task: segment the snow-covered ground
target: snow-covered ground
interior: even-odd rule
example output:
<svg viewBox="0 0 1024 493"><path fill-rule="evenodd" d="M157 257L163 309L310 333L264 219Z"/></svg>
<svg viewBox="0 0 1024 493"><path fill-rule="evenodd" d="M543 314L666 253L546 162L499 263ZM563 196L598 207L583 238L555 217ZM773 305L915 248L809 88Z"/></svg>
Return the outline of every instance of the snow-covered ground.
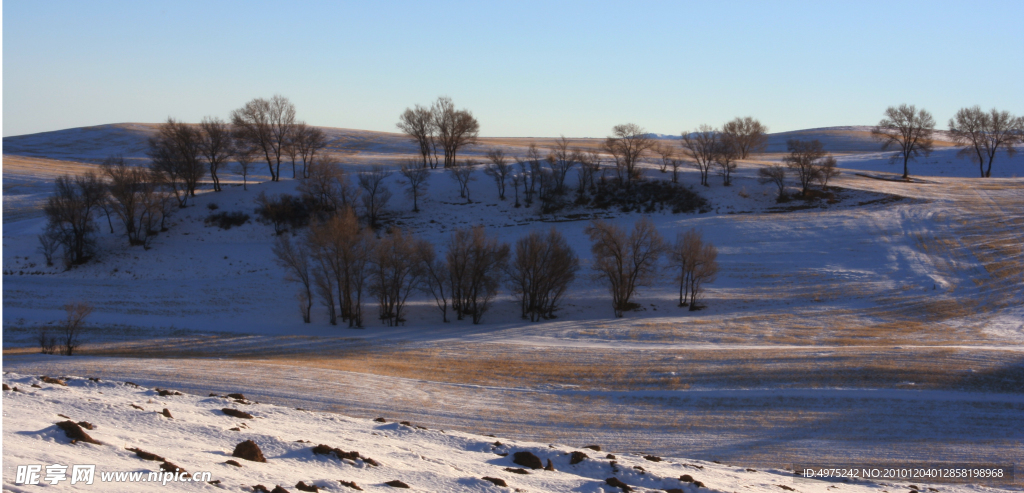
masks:
<svg viewBox="0 0 1024 493"><path fill-rule="evenodd" d="M483 436L421 426L418 422L396 418L380 421L259 403L259 399L247 393L232 398L220 392L198 395L164 392L123 382L72 377L59 381L5 372L3 397L4 415L4 490L35 491L35 487L16 484L17 466L42 465L41 483L46 484L46 465L67 465L67 478L56 484L67 489L105 491L252 491L255 484L295 491L300 482L323 491L354 491L353 484L364 491L393 491L390 481L400 481L415 491L456 492L486 491L591 492L626 491L608 484L612 477L636 491L711 491L882 492L890 490L959 492L988 491L992 488L914 478L905 481L817 480L797 477L791 468L754 469L746 466L653 455L644 451L621 451L596 442L544 443L521 440L511 435ZM111 472L139 472L148 480L150 472L159 471L165 462L200 478L199 482L109 482ZM87 422L86 433L100 444L72 442L56 422ZM259 462L233 456L236 445L247 440L255 442L266 461ZM92 485L69 485L73 466L96 465ZM554 470L526 468L516 457L526 451ZM319 444L357 455L352 460L313 452ZM223 409L237 409L252 418L227 416ZM142 459L137 450L158 456ZM584 447L598 444L600 451Z"/></svg>
<svg viewBox="0 0 1024 493"><path fill-rule="evenodd" d="M81 375L173 388L201 395L240 391L261 401L368 418L408 419L436 428L580 445L593 440L623 452L644 452L778 469L813 460L995 462L1024 466L1024 311L1020 310L1024 265L1024 156L997 158L991 179L977 179L977 167L946 146L909 168L915 184L885 180L903 169L867 146L864 127L831 128L772 135L772 144L791 138L818 138L838 154L844 174L835 180L837 203L795 201L776 205L774 187L755 180L761 160L778 160L777 152L742 164L731 188L712 175L710 187L700 187L696 170L685 168L680 181L711 201L711 211L701 214L650 213L666 240L694 226L719 248L720 278L708 287L706 309L692 313L676 306L677 292L669 272L637 296L642 309L614 319L605 286L590 277L589 242L582 231L593 217L630 227L640 214L569 209L553 216L513 205L498 199L493 181L478 171L467 205L445 171L433 171L422 213L414 214L394 175L388 220L436 244L440 251L453 228L482 224L509 243L532 229L559 228L585 264L556 320L533 324L520 321L514 301L502 294L479 326L466 321L443 324L431 300L413 297L406 326L390 328L370 322L364 331L329 325L319 306L310 325L301 323L292 285L271 255L272 227L254 222L225 231L203 225L210 206L252 214L256 193L294 193L294 180L253 185L245 192L232 176L225 192L200 194L146 250L130 246L101 219L97 259L67 272L45 266L35 238L44 225L38 208L56 172L86 170L114 151L141 162L150 125L122 124L4 139L3 310L4 370L24 375ZM350 172L369 164L397 165L417 149L395 134L329 129L333 151ZM33 355L38 329L63 318L62 304L80 299L94 306L81 358ZM45 450L10 446L9 433L21 440L26 430L11 415L4 393L4 481L8 484L10 458L43 461ZM524 484L527 491L591 491L582 483ZM517 154L529 139L488 139ZM653 162L646 165L649 179L666 179ZM77 379L66 395L96 387ZM740 482L720 489L735 492ZM479 157L485 146L466 154Z"/></svg>

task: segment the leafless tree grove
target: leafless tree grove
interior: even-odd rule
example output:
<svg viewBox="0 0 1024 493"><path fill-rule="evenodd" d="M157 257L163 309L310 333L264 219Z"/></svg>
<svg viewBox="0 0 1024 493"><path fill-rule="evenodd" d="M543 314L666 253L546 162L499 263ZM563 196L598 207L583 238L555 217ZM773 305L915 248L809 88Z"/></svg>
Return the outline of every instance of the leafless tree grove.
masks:
<svg viewBox="0 0 1024 493"><path fill-rule="evenodd" d="M786 168L781 164L769 164L758 170L759 182L763 184L772 183L778 187L778 192L777 201L782 201L786 199L785 187Z"/></svg>
<svg viewBox="0 0 1024 493"><path fill-rule="evenodd" d="M152 235L157 228L156 222L163 214L161 203L164 199L163 194L157 190L151 173L145 168L128 166L120 156L112 156L101 164L101 171L108 181L106 187L108 208L113 211L123 225L130 245L148 246Z"/></svg>
<svg viewBox="0 0 1024 493"><path fill-rule="evenodd" d="M294 105L286 98L276 94L269 100L258 98L251 100L243 107L232 112L231 119L236 138L245 142L249 146L258 150L266 160L273 181L279 181L282 156L287 153L287 148L296 126Z"/></svg>
<svg viewBox="0 0 1024 493"><path fill-rule="evenodd" d="M413 212L419 212L418 201L425 193L429 185L429 181L430 172L428 168L420 166L414 161L402 165L400 172L405 179L402 184L407 185L406 192L409 197L412 198L414 203Z"/></svg>
<svg viewBox="0 0 1024 493"><path fill-rule="evenodd" d="M831 168L830 172L835 172L835 161L830 154L825 151L819 140L805 141L791 139L787 141L788 155L782 159L789 168L794 170L802 188L801 195L806 196L812 182L822 180L822 168L827 163Z"/></svg>
<svg viewBox="0 0 1024 493"><path fill-rule="evenodd" d="M515 243L515 253L508 267L508 279L513 295L520 300L521 317L536 321L553 318L560 301L579 268L579 259L562 235L553 227L546 236L534 230Z"/></svg>
<svg viewBox="0 0 1024 493"><path fill-rule="evenodd" d="M738 159L747 159L751 153L763 152L767 143L767 136L768 128L752 117L747 117L741 118L737 118L725 124L722 129L722 133L732 139L736 146L739 152Z"/></svg>
<svg viewBox="0 0 1024 493"><path fill-rule="evenodd" d="M82 176L72 177L68 175L59 176L55 181L54 192L47 200L44 210L48 222L45 234L62 247L65 268L86 262L92 255L94 243L92 236L94 230L93 215L105 199L105 185L96 173L90 172Z"/></svg>
<svg viewBox="0 0 1024 493"><path fill-rule="evenodd" d="M978 105L970 108L961 108L949 122L949 129L955 143L962 148L958 155L969 159L979 165L981 177L991 177L992 162L1000 149L1004 150L1009 158L1016 153L1015 145L1020 139L1017 129L1020 120L1006 111L999 111L994 108L988 112L984 112Z"/></svg>
<svg viewBox="0 0 1024 493"><path fill-rule="evenodd" d="M432 107L433 117L437 135L437 139L444 152L444 167L449 168L455 166L457 157L457 152L464 147L476 144L479 131L479 123L469 110L456 110L451 98L441 96Z"/></svg>
<svg viewBox="0 0 1024 493"><path fill-rule="evenodd" d="M407 108L396 125L402 132L406 134L419 146L423 167L434 169L438 166L437 149L439 145L437 138L437 128L435 118L435 106L430 109L416 104L412 109Z"/></svg>
<svg viewBox="0 0 1024 493"><path fill-rule="evenodd" d="M635 223L633 231L629 235L616 225L599 220L593 221L584 231L592 241L593 267L599 278L603 278L609 283L615 316L622 317L624 311L632 309L631 299L638 287L647 285L655 278L657 261L664 248L664 241L651 220L645 216Z"/></svg>
<svg viewBox="0 0 1024 493"><path fill-rule="evenodd" d="M627 184L641 177L641 171L638 165L644 154L657 143L643 128L633 123L613 126L613 136L608 137L605 141L604 146L605 151L612 156L621 181Z"/></svg>
<svg viewBox="0 0 1024 493"><path fill-rule="evenodd" d="M370 226L375 229L378 227L378 220L383 212L392 195L391 191L384 185L384 180L393 173L382 166L376 164L370 171L366 171L359 173L358 178L359 187L363 189L362 200L367 219Z"/></svg>
<svg viewBox="0 0 1024 493"><path fill-rule="evenodd" d="M84 302L72 302L63 306L67 316L60 328L59 348L60 354L71 357L80 346L80 338L83 328L84 320L93 312L93 308L91 304Z"/></svg>
<svg viewBox="0 0 1024 493"><path fill-rule="evenodd" d="M694 229L684 232L678 233L676 241L669 250L669 258L671 266L676 270L679 284L679 306L689 306L690 312L699 309L697 302L700 296L703 285L714 281L718 273L717 250L712 244L704 242L701 233Z"/></svg>
<svg viewBox="0 0 1024 493"><path fill-rule="evenodd" d="M201 129L169 118L167 122L161 125L157 135L149 140L149 155L151 159L151 168L155 177L165 186L171 189L181 208L185 207L189 197L194 197L196 188L208 169L203 164L203 151L204 139Z"/></svg>
<svg viewBox="0 0 1024 493"><path fill-rule="evenodd" d="M313 269L309 247L304 241L296 245L292 243L287 235L279 235L275 241L273 251L279 264L287 270L289 275L286 280L300 283L302 287L297 296L300 304L300 309L304 323L310 323L313 298L312 288L313 284Z"/></svg>
<svg viewBox="0 0 1024 493"><path fill-rule="evenodd" d="M872 131L872 135L883 143L881 150L885 151L894 148L898 151L892 158L893 163L902 158L904 171L903 178L908 179L908 160L914 160L921 155L928 156L933 149L933 134L935 123L934 119L930 113L923 109L917 110L915 106L903 104L898 107L889 106L885 112L885 116Z"/></svg>
<svg viewBox="0 0 1024 493"><path fill-rule="evenodd" d="M218 171L225 166L234 153L234 141L229 125L219 118L211 117L205 117L200 124L201 136L200 149L208 164L210 175L213 182L214 191L221 191Z"/></svg>
<svg viewBox="0 0 1024 493"><path fill-rule="evenodd" d="M683 133L681 144L692 160L695 167L700 171L701 177L701 184L705 186L710 186L708 182L708 175L713 164L715 163L716 151L718 145L719 135L717 130L710 126L705 124L700 126L696 131Z"/></svg>
<svg viewBox="0 0 1024 493"><path fill-rule="evenodd" d="M446 254L447 268L450 278L450 283L452 306L460 321L466 315L471 315L474 324L479 324L493 299L501 283L501 277L508 259L510 249L508 244L502 243L496 238L487 236L482 225L469 229L457 229L452 233Z"/></svg>
<svg viewBox="0 0 1024 493"><path fill-rule="evenodd" d="M476 179L472 176L474 169L478 163L472 160L467 159L453 163L449 168L451 178L458 183L460 191L460 197L465 198L467 203L471 203L469 183Z"/></svg>
<svg viewBox="0 0 1024 493"><path fill-rule="evenodd" d="M504 154L503 150L498 147L487 152L487 156L490 163L485 169L485 173L496 181L500 201L505 199L505 194L506 182L509 176L513 171L512 165Z"/></svg>

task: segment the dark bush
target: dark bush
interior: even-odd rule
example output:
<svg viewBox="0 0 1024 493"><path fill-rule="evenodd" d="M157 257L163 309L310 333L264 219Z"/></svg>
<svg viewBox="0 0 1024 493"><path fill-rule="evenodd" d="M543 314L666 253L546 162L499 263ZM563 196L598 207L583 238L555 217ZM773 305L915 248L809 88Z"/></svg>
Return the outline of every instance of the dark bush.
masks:
<svg viewBox="0 0 1024 493"><path fill-rule="evenodd" d="M207 208L211 211L217 210L220 207L214 202L212 202L207 205Z"/></svg>
<svg viewBox="0 0 1024 493"><path fill-rule="evenodd" d="M289 229L299 228L308 224L313 210L307 199L302 198L288 194L280 194L275 197L267 197L262 191L256 200L258 206L255 211L259 216L260 222L273 225L275 229L275 234L279 235Z"/></svg>
<svg viewBox="0 0 1024 493"><path fill-rule="evenodd" d="M589 202L589 206L604 209L616 207L624 212L637 211L651 212L669 209L674 213L692 212L696 211L705 212L711 210L709 202L698 194L680 185L663 180L635 181L628 185L624 185L617 178L600 182Z"/></svg>
<svg viewBox="0 0 1024 493"><path fill-rule="evenodd" d="M226 230L236 226L240 226L250 221L249 215L239 211L235 211L233 212L223 212L211 214L204 221L207 226L215 226Z"/></svg>

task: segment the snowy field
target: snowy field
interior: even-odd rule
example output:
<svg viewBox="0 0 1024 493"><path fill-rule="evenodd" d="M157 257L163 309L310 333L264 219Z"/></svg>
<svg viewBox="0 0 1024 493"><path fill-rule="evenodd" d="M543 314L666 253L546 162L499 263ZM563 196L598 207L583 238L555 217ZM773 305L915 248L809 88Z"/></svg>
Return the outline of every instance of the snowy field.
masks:
<svg viewBox="0 0 1024 493"><path fill-rule="evenodd" d="M1024 258L1024 157L998 156L991 179L979 179L976 165L956 157L956 149L941 145L929 158L909 165L914 184L888 180L903 170L878 151L862 126L773 134L767 154L742 163L731 188L714 176L701 188L696 170L686 167L680 181L711 201L707 214L650 213L665 239L696 226L719 249L720 277L708 290L705 310L690 312L676 306L678 294L669 273L638 294L642 309L615 319L605 286L590 277L590 245L582 230L596 216L629 227L640 214L570 209L548 216L498 199L494 183L478 170L468 205L443 170L432 171L428 196L416 215L393 175L388 220L433 242L441 249L453 228L480 224L509 243L533 229L559 228L579 255L584 266L556 320L530 324L519 319L516 302L502 294L479 326L467 320L443 324L433 302L420 295L411 301L407 325L391 328L370 322L361 330L332 326L317 306L311 324L302 324L295 299L296 288L272 259L273 227L253 222L225 231L203 225L210 204L251 214L258 191L294 193L295 180L251 185L247 191L229 174L225 192L201 194L147 250L131 248L101 220L100 256L68 272L46 267L35 238L45 225L39 209L56 174L88 170L112 152L141 163L151 125L121 124L4 139L3 332L5 383L27 388L39 375L100 377L102 384L74 378L71 385L4 394L4 488L11 487L15 464L80 453L53 430L57 412L100 424L94 437L164 455L189 470L209 470L234 492L243 485L346 479L307 451L328 421L344 450L342 438L409 475L354 468L352 479L363 486L398 478L423 491L487 491L480 479L497 459L480 437L450 433L494 434L535 451L557 443L558 454L595 442L616 454L646 453L688 458L646 465L651 477L631 476L625 483L651 488L693 487L654 480L686 474L681 462L706 465L717 482L700 479L717 492L751 489L814 491L837 485L795 482L781 470L810 461L989 463L1024 466L1024 312L1021 308ZM786 138L820 138L841 163L836 202L775 202L775 188L755 180L757 167L781 157ZM211 460L212 451L230 451L227 418L209 411L221 401L206 394L237 392L267 404L264 436L281 462L251 475ZM396 165L417 151L398 135L325 128L338 159L353 172L372 164ZM63 318L62 304L82 300L94 305L82 357L38 355L34 340L39 328ZM599 491L610 465L563 466L555 459L556 474L513 477L524 491ZM73 446L111 470L143 467L122 447ZM188 427L192 443L166 442L150 451L142 430L154 426L167 436L176 434L167 423ZM378 416L448 430L448 436L363 421ZM107 380L174 388L188 395L166 399ZM519 155L533 139L487 139L487 144ZM128 417L130 401L149 411L143 422ZM445 458L443 465L415 462L426 451ZM666 179L653 161L645 169L648 179ZM165 406L175 414L174 422L153 414ZM578 139L580 146L595 147L598 139ZM480 146L466 154L479 158L488 147ZM838 488L897 489L843 484ZM344 415L290 411L295 407ZM374 430L388 439L368 440Z"/></svg>

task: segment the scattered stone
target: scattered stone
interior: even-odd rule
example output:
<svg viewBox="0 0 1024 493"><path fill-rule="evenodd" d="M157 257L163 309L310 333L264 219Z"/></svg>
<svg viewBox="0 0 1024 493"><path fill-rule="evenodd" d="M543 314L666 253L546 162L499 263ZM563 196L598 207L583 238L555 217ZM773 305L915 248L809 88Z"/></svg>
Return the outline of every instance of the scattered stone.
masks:
<svg viewBox="0 0 1024 493"><path fill-rule="evenodd" d="M519 452L515 452L513 461L515 464L534 469L541 469L545 466L537 456L528 451L521 451Z"/></svg>
<svg viewBox="0 0 1024 493"><path fill-rule="evenodd" d="M497 452L496 455L503 457L507 457L509 454L506 452Z"/></svg>
<svg viewBox="0 0 1024 493"><path fill-rule="evenodd" d="M705 484L700 481L694 481L693 483L696 488L706 487L705 486Z"/></svg>
<svg viewBox="0 0 1024 493"><path fill-rule="evenodd" d="M102 443L92 438L84 431L80 425L72 421L68 420L55 424L65 432L66 436L72 440L71 443L74 444L78 442L83 442L102 445Z"/></svg>
<svg viewBox="0 0 1024 493"><path fill-rule="evenodd" d="M228 408L224 408L220 410L226 415L238 418L245 419L253 419L254 416L250 414L236 409Z"/></svg>
<svg viewBox="0 0 1024 493"><path fill-rule="evenodd" d="M649 461L656 462L661 462L663 459L660 457L652 455L645 455L644 458L645 459Z"/></svg>
<svg viewBox="0 0 1024 493"><path fill-rule="evenodd" d="M616 459L616 456L612 454L608 453L605 458L607 459L614 460Z"/></svg>
<svg viewBox="0 0 1024 493"><path fill-rule="evenodd" d="M349 488L351 488L357 490L362 491L362 488L358 486L355 482L342 480L338 480L340 484Z"/></svg>
<svg viewBox="0 0 1024 493"><path fill-rule="evenodd" d="M80 421L79 423L78 421L78 425L85 429L90 430L94 430L96 426L91 423L84 421Z"/></svg>
<svg viewBox="0 0 1024 493"><path fill-rule="evenodd" d="M178 396L182 395L181 393L177 391L167 390L162 390L158 388L154 389L157 391L159 396Z"/></svg>
<svg viewBox="0 0 1024 493"><path fill-rule="evenodd" d="M142 450L138 448L125 448L129 451L134 452L136 456L144 460L157 461L162 462L166 461L166 459L158 455Z"/></svg>
<svg viewBox="0 0 1024 493"><path fill-rule="evenodd" d="M939 490L935 488L929 487L928 490L929 491L936 493L940 492L939 491Z"/></svg>
<svg viewBox="0 0 1024 493"><path fill-rule="evenodd" d="M168 408L164 408L162 412L160 414L168 418L172 418L173 420L173 416L171 414L171 413Z"/></svg>
<svg viewBox="0 0 1024 493"><path fill-rule="evenodd" d="M234 428L229 428L229 431L241 431L241 428L237 427L232 427Z"/></svg>
<svg viewBox="0 0 1024 493"><path fill-rule="evenodd" d="M406 426L412 427L413 425L408 421L401 421L400 424Z"/></svg>
<svg viewBox="0 0 1024 493"><path fill-rule="evenodd" d="M136 409L143 410L144 410L144 408L135 404L131 404L131 407Z"/></svg>
<svg viewBox="0 0 1024 493"><path fill-rule="evenodd" d="M703 468L705 467L698 465L690 464L686 463L688 464L683 464L684 466L691 467L701 470L705 469ZM788 471L788 468L787 469Z"/></svg>
<svg viewBox="0 0 1024 493"><path fill-rule="evenodd" d="M378 417L373 420L375 422L381 423L385 423L387 422L385 418L381 417ZM354 484L353 482L352 484Z"/></svg>
<svg viewBox="0 0 1024 493"><path fill-rule="evenodd" d="M88 377L88 380L95 382L100 382L100 379L95 377Z"/></svg>
<svg viewBox="0 0 1024 493"><path fill-rule="evenodd" d="M749 472L757 472L757 470L752 468L747 468L746 471Z"/></svg>
<svg viewBox="0 0 1024 493"><path fill-rule="evenodd" d="M132 386L137 388L141 387L139 385L129 381L125 381L124 384L130 386Z"/></svg>
<svg viewBox="0 0 1024 493"><path fill-rule="evenodd" d="M633 490L629 486L617 478L615 477L610 477L605 480L606 483L611 486L620 488L622 492L630 492Z"/></svg>
<svg viewBox="0 0 1024 493"><path fill-rule="evenodd" d="M275 488L269 493L289 493L288 490L287 490L279 485L275 485Z"/></svg>
<svg viewBox="0 0 1024 493"><path fill-rule="evenodd" d="M529 472L524 469L520 468L504 468L504 471L513 473L518 474L529 474Z"/></svg>
<svg viewBox="0 0 1024 493"><path fill-rule="evenodd" d="M246 440L246 441L239 443L235 448L232 454L233 457L237 457L256 462L266 462L266 460L257 444L251 440Z"/></svg>
<svg viewBox="0 0 1024 493"><path fill-rule="evenodd" d="M314 492L314 493L319 491L319 487L315 485L311 484L307 484L300 480L295 486L295 488L301 491L308 492Z"/></svg>
<svg viewBox="0 0 1024 493"><path fill-rule="evenodd" d="M15 392L23 392L17 387L13 387L12 391L13 390Z"/></svg>
<svg viewBox="0 0 1024 493"><path fill-rule="evenodd" d="M219 397L219 395L215 393L211 393L210 392L209 397Z"/></svg>
<svg viewBox="0 0 1024 493"><path fill-rule="evenodd" d="M67 386L66 382L62 380L59 379L46 376L42 376L40 379L44 382L50 384L63 386Z"/></svg>
<svg viewBox="0 0 1024 493"><path fill-rule="evenodd" d="M219 480L211 480L213 481L208 481L208 484L214 485L218 485L222 482Z"/></svg>
<svg viewBox="0 0 1024 493"><path fill-rule="evenodd" d="M784 485L775 485L784 490L791 491L796 491L796 490L788 486Z"/></svg>
<svg viewBox="0 0 1024 493"><path fill-rule="evenodd" d="M379 467L380 463L371 458L363 456L356 451L346 452L337 448L333 448L328 445L320 444L312 448L313 455L333 455L339 459L355 461L360 459L373 466Z"/></svg>
<svg viewBox="0 0 1024 493"><path fill-rule="evenodd" d="M259 484L252 487L254 492L270 493L270 491L264 486L260 484Z"/></svg>
<svg viewBox="0 0 1024 493"><path fill-rule="evenodd" d="M555 469L553 466L551 459L547 459L547 464L544 469L544 470L549 471L555 471Z"/></svg>
<svg viewBox="0 0 1024 493"><path fill-rule="evenodd" d="M679 480L683 482L693 483L694 482L694 478L688 474L685 474L681 476L680 475Z"/></svg>
<svg viewBox="0 0 1024 493"><path fill-rule="evenodd" d="M230 460L225 461L226 464L229 464L238 467L242 467L242 465L238 462L232 459Z"/></svg>
<svg viewBox="0 0 1024 493"><path fill-rule="evenodd" d="M9 391L12 389L6 384L2 384L2 390L5 391Z"/></svg>
<svg viewBox="0 0 1024 493"><path fill-rule="evenodd" d="M70 416L65 415L60 413L58 413L57 416L60 417L67 419L71 419Z"/></svg>
<svg viewBox="0 0 1024 493"><path fill-rule="evenodd" d="M588 455L579 451L575 451L571 453L570 461L570 465L574 465L578 463L582 462L590 457Z"/></svg>
<svg viewBox="0 0 1024 493"><path fill-rule="evenodd" d="M670 488L665 490L666 493L685 493L683 489L679 488Z"/></svg>
<svg viewBox="0 0 1024 493"><path fill-rule="evenodd" d="M244 400L245 398L244 394L238 393L231 393L226 395L228 396L226 397L236 399L240 399Z"/></svg>
<svg viewBox="0 0 1024 493"><path fill-rule="evenodd" d="M312 443L308 440L300 439L295 441L297 442L295 443Z"/></svg>
<svg viewBox="0 0 1024 493"><path fill-rule="evenodd" d="M32 386L30 387L35 388L42 388L39 384L35 383L34 383L30 385Z"/></svg>
<svg viewBox="0 0 1024 493"><path fill-rule="evenodd" d="M507 487L507 483L502 479L498 478L488 477L484 476L486 477L481 478L486 481L490 482L500 487Z"/></svg>
<svg viewBox="0 0 1024 493"><path fill-rule="evenodd" d="M410 488L407 484L399 480L393 480L385 483L383 484L396 488L403 488L407 489Z"/></svg>
<svg viewBox="0 0 1024 493"><path fill-rule="evenodd" d="M168 461L164 461L160 466L161 469L168 472L175 472L188 473L184 469Z"/></svg>
<svg viewBox="0 0 1024 493"><path fill-rule="evenodd" d="M495 447L499 447L503 446L502 442L498 441L495 441L492 445Z"/></svg>
<svg viewBox="0 0 1024 493"><path fill-rule="evenodd" d="M583 447L583 448L590 449L596 451L601 451L601 449L600 445L588 445Z"/></svg>

